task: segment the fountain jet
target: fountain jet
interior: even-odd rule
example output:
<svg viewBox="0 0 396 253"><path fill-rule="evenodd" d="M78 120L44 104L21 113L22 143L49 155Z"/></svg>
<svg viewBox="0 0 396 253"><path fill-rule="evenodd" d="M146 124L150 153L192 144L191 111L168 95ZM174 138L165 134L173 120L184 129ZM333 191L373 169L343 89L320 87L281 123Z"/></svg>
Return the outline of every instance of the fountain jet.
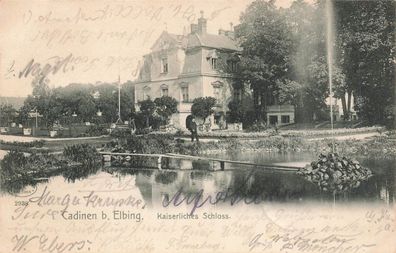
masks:
<svg viewBox="0 0 396 253"><path fill-rule="evenodd" d="M334 133L333 110L333 93L332 89L333 73L334 49L333 47L334 43L334 13L333 0L324 0L326 1L325 5L326 17L326 45L327 57L329 88L330 96L329 94L330 114L331 129L332 141L332 150L334 154Z"/></svg>

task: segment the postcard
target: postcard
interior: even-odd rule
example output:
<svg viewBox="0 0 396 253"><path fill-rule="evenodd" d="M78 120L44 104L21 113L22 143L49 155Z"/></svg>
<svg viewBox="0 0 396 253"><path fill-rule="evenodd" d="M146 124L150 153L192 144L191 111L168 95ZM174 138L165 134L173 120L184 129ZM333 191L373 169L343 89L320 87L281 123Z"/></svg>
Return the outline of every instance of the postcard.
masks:
<svg viewBox="0 0 396 253"><path fill-rule="evenodd" d="M396 253L396 166L395 5L395 1L291 0L116 0L0 0L0 252L43 253L91 252L122 253L136 252L227 253L255 252L276 253Z"/></svg>

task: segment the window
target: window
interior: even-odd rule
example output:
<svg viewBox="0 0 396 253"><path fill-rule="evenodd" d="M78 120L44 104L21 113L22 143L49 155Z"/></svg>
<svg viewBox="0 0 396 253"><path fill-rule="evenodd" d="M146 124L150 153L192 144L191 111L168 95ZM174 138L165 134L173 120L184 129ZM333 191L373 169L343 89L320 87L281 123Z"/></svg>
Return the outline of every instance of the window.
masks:
<svg viewBox="0 0 396 253"><path fill-rule="evenodd" d="M149 92L150 94L150 88L146 86L146 87L143 88L143 100L146 100L150 98Z"/></svg>
<svg viewBox="0 0 396 253"><path fill-rule="evenodd" d="M213 70L216 70L218 68L217 63L217 58L211 58L211 66Z"/></svg>
<svg viewBox="0 0 396 253"><path fill-rule="evenodd" d="M239 101L242 100L242 93L241 89L234 89L234 95L233 93L234 99L235 99Z"/></svg>
<svg viewBox="0 0 396 253"><path fill-rule="evenodd" d="M161 91L161 96L168 96L169 92L168 94L168 88L162 88Z"/></svg>
<svg viewBox="0 0 396 253"><path fill-rule="evenodd" d="M274 125L278 123L278 116L271 115L270 117L269 115L269 121L270 125Z"/></svg>
<svg viewBox="0 0 396 253"><path fill-rule="evenodd" d="M168 96L169 94L169 92L168 85L164 84L162 85L161 86L161 96Z"/></svg>
<svg viewBox="0 0 396 253"><path fill-rule="evenodd" d="M215 99L219 101L221 98L221 88L219 87L214 87L214 97L217 98Z"/></svg>
<svg viewBox="0 0 396 253"><path fill-rule="evenodd" d="M161 73L167 73L168 71L168 59L166 58L162 58L161 61Z"/></svg>
<svg viewBox="0 0 396 253"><path fill-rule="evenodd" d="M282 115L281 118L281 123L286 124L286 123L290 123L290 116L288 115Z"/></svg>
<svg viewBox="0 0 396 253"><path fill-rule="evenodd" d="M236 72L237 70L237 62L233 60L228 60L230 61L227 61L229 71L232 73Z"/></svg>
<svg viewBox="0 0 396 253"><path fill-rule="evenodd" d="M182 100L184 102L188 102L189 100L189 95L188 86L183 86L182 88L181 86Z"/></svg>

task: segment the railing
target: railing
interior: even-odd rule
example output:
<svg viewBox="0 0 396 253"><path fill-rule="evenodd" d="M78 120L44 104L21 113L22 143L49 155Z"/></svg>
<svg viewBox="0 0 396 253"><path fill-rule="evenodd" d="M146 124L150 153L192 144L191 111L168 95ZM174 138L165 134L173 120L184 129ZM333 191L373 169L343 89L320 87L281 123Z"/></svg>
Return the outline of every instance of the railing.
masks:
<svg viewBox="0 0 396 253"><path fill-rule="evenodd" d="M194 169L194 161L198 168L197 161L204 162L198 167L216 171L216 170L225 171L226 165L235 164L244 165L267 169L283 171L290 171L294 172L301 168L300 167L294 166L288 166L269 164L258 164L250 162L229 160L225 159L194 156L170 153L164 154L150 154L128 153L99 152L102 156L102 162L110 162L111 165L114 161L120 164L126 164L149 167L155 167L162 171L163 168L170 169ZM150 164L150 160L154 159L154 166L152 162ZM141 160L142 156L146 160Z"/></svg>

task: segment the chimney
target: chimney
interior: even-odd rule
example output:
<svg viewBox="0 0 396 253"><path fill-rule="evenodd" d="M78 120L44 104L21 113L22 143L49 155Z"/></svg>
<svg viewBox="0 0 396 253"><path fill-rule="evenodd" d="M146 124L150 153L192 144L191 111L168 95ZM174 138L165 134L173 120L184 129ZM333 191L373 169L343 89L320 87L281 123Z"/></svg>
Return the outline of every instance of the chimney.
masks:
<svg viewBox="0 0 396 253"><path fill-rule="evenodd" d="M198 32L198 25L196 24L191 24L191 34L194 34Z"/></svg>
<svg viewBox="0 0 396 253"><path fill-rule="evenodd" d="M225 31L225 35L230 38L230 39L235 40L235 36L234 31Z"/></svg>
<svg viewBox="0 0 396 253"><path fill-rule="evenodd" d="M205 12L201 11L201 16L198 20L198 32L201 34L206 34L207 30L207 21L204 17L204 13Z"/></svg>
<svg viewBox="0 0 396 253"><path fill-rule="evenodd" d="M235 39L235 35L234 31L233 24L234 23L230 22L230 31L226 31L225 34L226 36L233 40Z"/></svg>

